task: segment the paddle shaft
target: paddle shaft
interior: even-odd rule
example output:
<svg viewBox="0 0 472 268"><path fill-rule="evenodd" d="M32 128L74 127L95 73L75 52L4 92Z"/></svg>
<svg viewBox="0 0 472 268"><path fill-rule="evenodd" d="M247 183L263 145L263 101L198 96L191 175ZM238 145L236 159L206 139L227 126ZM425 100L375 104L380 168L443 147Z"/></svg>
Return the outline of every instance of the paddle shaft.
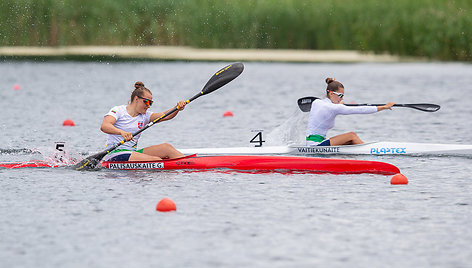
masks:
<svg viewBox="0 0 472 268"><path fill-rule="evenodd" d="M394 104L393 107L400 107L411 108L422 111L427 112L436 112L440 107L439 105L426 103L418 103L416 104ZM387 104L345 104L343 105L350 106L383 106Z"/></svg>
<svg viewBox="0 0 472 268"><path fill-rule="evenodd" d="M427 112L435 112L440 109L440 106L436 104L424 103L418 103L416 104L395 104L392 106L397 107L402 107L411 108L422 111ZM308 112L311 110L311 106L314 101L320 98L314 97L306 97L298 99L298 104L300 109L304 112ZM385 104L343 104L346 106L383 106L387 104Z"/></svg>
<svg viewBox="0 0 472 268"><path fill-rule="evenodd" d="M387 104L385 104L343 104L346 106L383 106ZM422 104L394 104L393 107L400 107L415 108L412 106L420 105Z"/></svg>

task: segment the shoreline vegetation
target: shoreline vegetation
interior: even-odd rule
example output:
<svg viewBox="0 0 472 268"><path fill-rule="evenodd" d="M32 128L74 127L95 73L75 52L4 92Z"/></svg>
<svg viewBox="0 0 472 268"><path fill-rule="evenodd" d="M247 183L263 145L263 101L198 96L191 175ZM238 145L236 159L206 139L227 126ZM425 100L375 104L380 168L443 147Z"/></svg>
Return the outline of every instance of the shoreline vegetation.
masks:
<svg viewBox="0 0 472 268"><path fill-rule="evenodd" d="M0 47L0 60L34 60L38 61L57 60L98 61L158 60L173 61L241 61L286 62L330 62L347 63L370 62L394 62L417 61L425 61L425 59L400 57L386 54L382 55L371 53L363 53L356 51L333 51L270 49L205 49L185 47L157 46L135 47L130 46L126 47L82 46L68 46L66 47Z"/></svg>
<svg viewBox="0 0 472 268"><path fill-rule="evenodd" d="M0 45L3 50L13 48L25 51L25 47L30 47L30 57L52 57L32 53L43 53L49 48L58 52L69 49L86 48L90 50L81 56L93 58L98 47L111 51L135 48L141 50L139 58L156 59L142 54L152 48L192 50L197 54L221 48L223 53L239 54L243 50L252 55L261 54L267 57L271 53L281 55L291 55L296 58L287 61L298 61L298 54L303 53L307 56L318 53L325 58L333 57L333 61L339 61L339 55L349 58L358 55L373 58L380 58L384 61L411 59L454 61L472 61L472 1L466 0L381 0L286 0L282 1L270 0L255 1L251 0L230 1L226 0L97 0L1 0L0 7ZM122 57L125 53L108 52L97 57ZM2 53L1 58L22 58ZM265 58L261 60L276 60Z"/></svg>

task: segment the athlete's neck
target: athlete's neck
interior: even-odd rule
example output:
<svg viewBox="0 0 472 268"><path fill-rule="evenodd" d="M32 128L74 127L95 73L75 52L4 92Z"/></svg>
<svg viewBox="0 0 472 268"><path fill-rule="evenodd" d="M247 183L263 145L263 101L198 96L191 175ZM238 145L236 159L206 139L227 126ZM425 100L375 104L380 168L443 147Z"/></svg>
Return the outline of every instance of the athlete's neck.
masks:
<svg viewBox="0 0 472 268"><path fill-rule="evenodd" d="M129 115L133 117L135 117L139 115L139 111L138 113L135 108L132 104L128 104L126 107L126 109Z"/></svg>

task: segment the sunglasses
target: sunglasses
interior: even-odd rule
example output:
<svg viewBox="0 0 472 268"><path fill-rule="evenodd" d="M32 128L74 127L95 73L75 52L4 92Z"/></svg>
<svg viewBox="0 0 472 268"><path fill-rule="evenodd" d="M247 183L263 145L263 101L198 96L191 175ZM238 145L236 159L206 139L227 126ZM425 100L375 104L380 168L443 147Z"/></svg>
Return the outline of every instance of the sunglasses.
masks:
<svg viewBox="0 0 472 268"><path fill-rule="evenodd" d="M142 99L145 104L149 106L152 106L153 102L153 100L148 99L138 96L137 97L141 99Z"/></svg>
<svg viewBox="0 0 472 268"><path fill-rule="evenodd" d="M343 98L344 96L344 94L342 93L335 92L333 91L329 91L335 94L340 98Z"/></svg>

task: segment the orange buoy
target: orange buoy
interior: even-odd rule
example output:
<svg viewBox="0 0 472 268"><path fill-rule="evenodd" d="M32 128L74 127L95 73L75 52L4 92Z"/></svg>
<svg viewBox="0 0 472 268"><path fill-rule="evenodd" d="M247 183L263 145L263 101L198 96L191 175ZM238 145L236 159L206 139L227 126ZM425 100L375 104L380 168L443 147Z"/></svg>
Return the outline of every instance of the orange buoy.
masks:
<svg viewBox="0 0 472 268"><path fill-rule="evenodd" d="M176 205L171 199L167 198L163 198L163 199L159 201L156 207L156 211L164 212L175 211L176 211Z"/></svg>
<svg viewBox="0 0 472 268"><path fill-rule="evenodd" d="M230 117L234 116L233 112L232 112L228 110L229 111L225 111L223 115L223 117Z"/></svg>
<svg viewBox="0 0 472 268"><path fill-rule="evenodd" d="M394 185L408 184L408 179L403 174L399 173L396 173L391 179L391 184Z"/></svg>
<svg viewBox="0 0 472 268"><path fill-rule="evenodd" d="M74 121L70 119L66 119L63 123L63 126L75 126L75 125Z"/></svg>

